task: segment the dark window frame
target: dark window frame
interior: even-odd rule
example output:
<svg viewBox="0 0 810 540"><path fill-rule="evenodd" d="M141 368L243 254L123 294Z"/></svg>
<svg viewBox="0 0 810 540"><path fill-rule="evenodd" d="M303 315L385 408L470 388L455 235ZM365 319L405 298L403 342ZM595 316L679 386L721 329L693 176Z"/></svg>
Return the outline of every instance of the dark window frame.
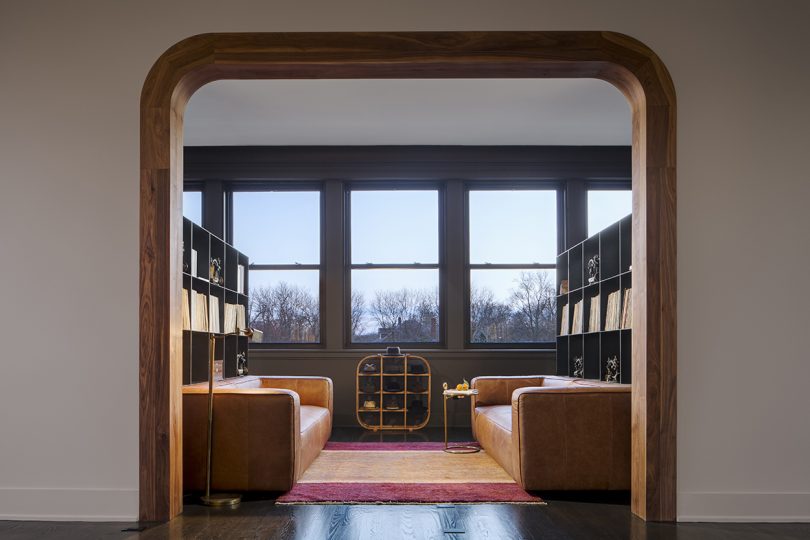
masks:
<svg viewBox="0 0 810 540"><path fill-rule="evenodd" d="M557 269L556 256L553 263L518 264L498 263L470 263L470 200L469 195L471 191L554 191L557 209L555 229L558 254L564 242L564 215L561 215L562 201L564 202L565 180L545 180L525 181L506 181L493 182L483 181L471 181L465 182L464 189L464 313L465 319L464 330L465 348L476 349L556 349L556 341L522 342L488 342L484 343L472 341L471 301L472 271L477 269L486 270L510 269L519 270L532 270Z"/></svg>
<svg viewBox="0 0 810 540"><path fill-rule="evenodd" d="M326 290L324 264L325 255L324 220L324 182L278 181L232 181L224 183L225 216L227 241L233 245L234 233L233 218L234 214L233 197L235 193L254 192L319 192L319 264L270 264L251 261L249 265L249 270L290 270L294 271L311 270L318 270L319 317L318 332L318 341L297 343L291 342L276 342L250 343L250 348L270 350L279 349L324 349L326 345L324 338L326 324L323 316Z"/></svg>
<svg viewBox="0 0 810 540"><path fill-rule="evenodd" d="M348 212L344 205L346 184L401 184L414 189L419 183L443 185L445 194L453 193L452 201L443 200L440 209L440 257L444 257L440 274L440 343L415 343L409 350L429 349L440 357L454 358L458 352L520 354L554 353L556 342L544 346L524 342L508 348L505 344L471 344L469 338L469 272L466 268L468 244L464 242L464 256L460 255L461 232L454 229L468 210L465 199L457 209L459 190L466 194L466 184L490 184L500 187L524 183L556 182L559 186L557 217L558 253L585 239L587 230L587 193L589 189L631 189L631 148L627 146L602 147L586 146L517 146L443 147L417 146L313 147L186 147L184 151L185 187L203 191L204 227L219 234L232 243L232 189L262 191L265 185L275 189L308 190L305 186L320 185L321 194L320 344L251 344L251 348L282 350L310 349L318 354L339 356L362 349L377 352L383 343L350 344L350 293L347 285L347 258L351 256L342 244ZM334 227L325 235L326 222L324 209L328 205L332 220L338 220L336 207L341 207L341 255L325 244L327 235L336 243ZM455 286L449 291L450 269L460 273L462 292ZM452 216L454 224L447 222L445 215ZM337 201L335 192L339 192L344 199ZM334 278L337 267L343 275ZM337 291L337 282L343 290Z"/></svg>
<svg viewBox="0 0 810 540"><path fill-rule="evenodd" d="M408 180L399 180L350 182L344 183L344 220L343 229L344 257L343 272L344 294L344 349L366 349L376 346L399 346L410 349L443 349L447 348L446 263L446 183L442 181ZM410 191L436 191L438 202L438 254L437 263L387 264L361 263L353 263L351 259L351 192L356 191L398 191ZM439 313L438 317L439 333L437 341L423 342L406 342L400 341L384 342L380 341L362 342L354 342L351 327L351 297L352 289L351 280L352 270L372 270L375 269L438 269L438 303Z"/></svg>

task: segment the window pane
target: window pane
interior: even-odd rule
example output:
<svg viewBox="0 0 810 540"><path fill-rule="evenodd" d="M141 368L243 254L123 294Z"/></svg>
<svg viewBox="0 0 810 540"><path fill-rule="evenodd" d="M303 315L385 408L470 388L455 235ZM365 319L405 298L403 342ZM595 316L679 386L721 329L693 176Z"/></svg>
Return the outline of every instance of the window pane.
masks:
<svg viewBox="0 0 810 540"><path fill-rule="evenodd" d="M632 212L632 190L588 190L588 236L591 236L626 216Z"/></svg>
<svg viewBox="0 0 810 540"><path fill-rule="evenodd" d="M234 246L249 257L252 263L261 264L320 264L320 192L314 191L305 192L234 192L233 197L233 222Z"/></svg>
<svg viewBox="0 0 810 540"><path fill-rule="evenodd" d="M397 191L351 191L351 259L353 264L376 263L438 263L438 194L437 190L419 191L395 190Z"/></svg>
<svg viewBox="0 0 810 540"><path fill-rule="evenodd" d="M352 341L361 343L370 342L380 343L439 342L439 270L405 269L374 269L372 270L353 270L351 274L352 287L351 306L351 319Z"/></svg>
<svg viewBox="0 0 810 540"><path fill-rule="evenodd" d="M319 343L319 270L251 270L249 274L250 314L250 325L264 331L264 343Z"/></svg>
<svg viewBox="0 0 810 540"><path fill-rule="evenodd" d="M554 342L556 326L555 270L528 270L496 269L494 270L471 270L470 317L471 341L475 343L513 343Z"/></svg>
<svg viewBox="0 0 810 540"><path fill-rule="evenodd" d="M474 190L469 192L469 218L470 264L491 263L495 264L544 263L555 263L557 252L557 212L556 191L548 190L518 190L512 191Z"/></svg>
<svg viewBox="0 0 810 540"><path fill-rule="evenodd" d="M202 192L198 191L185 191L183 194L183 216L202 227Z"/></svg>

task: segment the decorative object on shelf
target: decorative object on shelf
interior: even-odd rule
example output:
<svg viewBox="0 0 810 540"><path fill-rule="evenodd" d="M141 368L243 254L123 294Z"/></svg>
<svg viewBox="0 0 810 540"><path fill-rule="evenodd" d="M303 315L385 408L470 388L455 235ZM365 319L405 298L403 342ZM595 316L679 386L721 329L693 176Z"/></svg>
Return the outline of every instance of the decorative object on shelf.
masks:
<svg viewBox="0 0 810 540"><path fill-rule="evenodd" d="M562 280L561 279L559 293L560 295L567 294L569 291L569 281L566 279Z"/></svg>
<svg viewBox="0 0 810 540"><path fill-rule="evenodd" d="M576 356L574 359L574 363L573 378L584 378L584 364L582 356Z"/></svg>
<svg viewBox="0 0 810 540"><path fill-rule="evenodd" d="M395 396L386 396L384 400L385 402L384 408L388 410L400 410L401 408Z"/></svg>
<svg viewBox="0 0 810 540"><path fill-rule="evenodd" d="M247 357L244 352L239 352L236 357L237 363L237 376L244 376L248 375Z"/></svg>
<svg viewBox="0 0 810 540"><path fill-rule="evenodd" d="M600 260L599 255L595 255L591 258L590 258L587 264L588 276L588 283L591 284L597 281L599 277L599 270Z"/></svg>
<svg viewBox="0 0 810 540"><path fill-rule="evenodd" d="M396 346L390 346L392 347L387 347L386 351L386 355L389 356L401 356L401 352L400 347Z"/></svg>
<svg viewBox="0 0 810 540"><path fill-rule="evenodd" d="M448 429L447 418L447 401L463 399L467 397L471 397L478 394L478 389L469 389L469 385L466 380L463 383L456 385L456 389L449 389L446 382L442 383L443 393L444 445L443 450L448 453L459 454L475 453L481 450L479 446L465 445L456 445L450 446L448 442L448 437L447 433Z"/></svg>
<svg viewBox="0 0 810 540"><path fill-rule="evenodd" d="M617 356L612 356L614 357L609 357L606 363L606 367L605 382L614 383L619 383L619 362Z"/></svg>
<svg viewBox="0 0 810 540"><path fill-rule="evenodd" d="M373 400L365 400L363 404L363 408L368 409L376 409L376 402Z"/></svg>
<svg viewBox="0 0 810 540"><path fill-rule="evenodd" d="M356 369L356 419L363 428L375 431L400 430L411 431L424 428L429 423L431 397L429 392L431 377L430 364L422 357L408 354L390 355L386 352L367 356L359 360ZM375 407L369 408L364 405L372 401Z"/></svg>
<svg viewBox="0 0 810 540"><path fill-rule="evenodd" d="M212 283L219 285L224 285L224 282L222 270L222 262L219 257L215 257L210 259L209 271L209 278Z"/></svg>
<svg viewBox="0 0 810 540"><path fill-rule="evenodd" d="M377 365L373 363L369 362L364 364L361 371L364 373L377 373L378 371Z"/></svg>

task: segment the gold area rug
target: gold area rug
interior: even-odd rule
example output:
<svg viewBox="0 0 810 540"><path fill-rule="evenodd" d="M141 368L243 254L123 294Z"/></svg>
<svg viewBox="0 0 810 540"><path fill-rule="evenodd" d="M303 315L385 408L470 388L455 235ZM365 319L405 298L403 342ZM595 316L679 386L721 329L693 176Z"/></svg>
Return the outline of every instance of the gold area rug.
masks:
<svg viewBox="0 0 810 540"><path fill-rule="evenodd" d="M456 503L463 504L488 503L545 504L541 499L524 491L494 459L483 451L470 454L450 454L442 451L440 445L413 447L418 449L407 449L407 443L398 445L396 450L384 448L384 443L347 444L345 449L329 449L340 445L332 444L322 451L291 491L277 499L278 504L416 504Z"/></svg>

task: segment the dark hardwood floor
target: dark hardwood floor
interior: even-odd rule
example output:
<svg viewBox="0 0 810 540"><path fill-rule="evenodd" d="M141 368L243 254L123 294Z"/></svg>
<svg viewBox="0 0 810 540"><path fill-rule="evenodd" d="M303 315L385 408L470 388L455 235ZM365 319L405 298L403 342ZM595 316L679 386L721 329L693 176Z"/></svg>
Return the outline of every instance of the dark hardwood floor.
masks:
<svg viewBox="0 0 810 540"><path fill-rule="evenodd" d="M460 505L323 505L278 506L271 500L247 500L236 509L212 509L190 502L180 517L165 524L0 521L0 537L4 540L23 540L44 538L73 539L114 538L119 539L239 539L244 538L318 540L386 540L409 539L464 540L479 539L544 539L723 540L810 539L810 524L671 524L645 523L631 515L625 494L571 494L541 493L549 506L533 506L498 504ZM443 441L443 430L433 428L414 433L370 433L357 428L337 428L333 430L332 441ZM469 429L452 429L448 436L453 441L472 440Z"/></svg>

